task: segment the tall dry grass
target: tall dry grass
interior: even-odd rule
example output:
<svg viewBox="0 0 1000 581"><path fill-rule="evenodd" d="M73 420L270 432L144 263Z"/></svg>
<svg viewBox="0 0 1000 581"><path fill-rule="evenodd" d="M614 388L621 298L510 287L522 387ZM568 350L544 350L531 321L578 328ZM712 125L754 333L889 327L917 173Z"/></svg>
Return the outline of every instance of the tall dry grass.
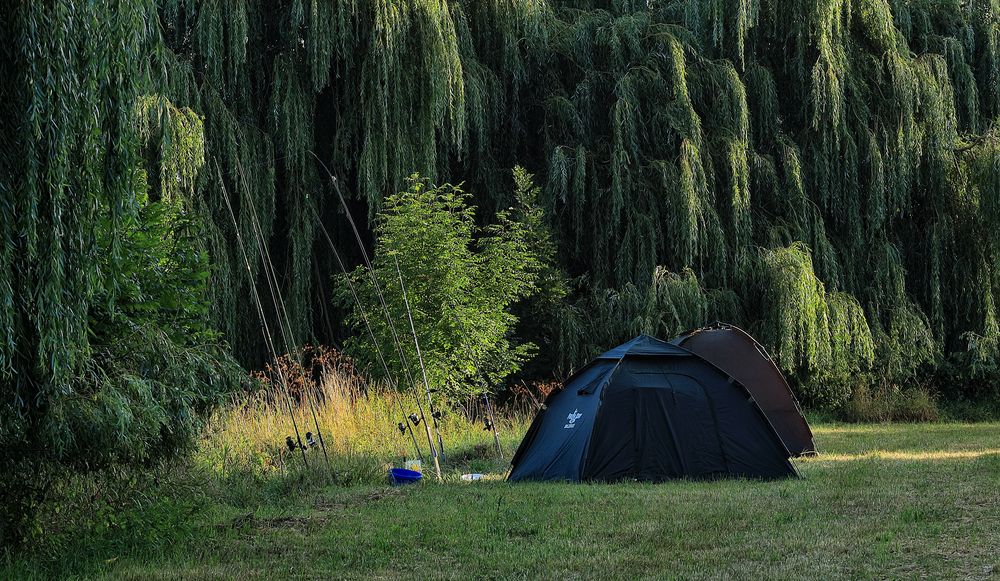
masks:
<svg viewBox="0 0 1000 581"><path fill-rule="evenodd" d="M370 380L335 350L307 347L303 365L284 356L275 367L255 376L260 389L249 397L242 395L212 418L195 455L197 461L224 479L237 478L257 481L274 477L329 474L341 483L382 482L389 466L402 466L404 460L418 458L410 434L400 432L398 425L411 413L418 413L416 398L419 393L428 421L430 417L424 389L400 391ZM445 449L443 468L451 477L469 470L503 473L508 466L499 458L491 431L484 428L485 413L478 401L447 408L439 423ZM530 406L518 405L496 410L497 423L507 461L531 419ZM319 445L307 448L304 460L300 450L288 450L286 437L296 441L295 424L304 444L307 432L322 434L331 470ZM424 471L431 466L424 424L410 426L424 457Z"/></svg>

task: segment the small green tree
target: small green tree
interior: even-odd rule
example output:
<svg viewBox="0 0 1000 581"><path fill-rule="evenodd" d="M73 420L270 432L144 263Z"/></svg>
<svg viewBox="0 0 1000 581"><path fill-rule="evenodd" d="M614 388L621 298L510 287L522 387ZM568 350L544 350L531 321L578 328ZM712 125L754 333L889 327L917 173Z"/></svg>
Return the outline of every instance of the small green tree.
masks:
<svg viewBox="0 0 1000 581"><path fill-rule="evenodd" d="M483 375L493 385L520 368L536 349L532 343L520 343L511 335L518 318L510 310L515 303L535 293L543 264L537 243L535 192L522 170L515 193L516 206L498 213L496 223L480 228L475 223L475 207L469 204L469 195L456 185L435 186L416 175L409 177L409 190L387 198L376 224L376 241L371 272L360 266L350 276L358 292L363 314L355 303L345 280L338 281L338 299L352 311L349 319L356 336L348 342L348 350L377 374L384 372L362 317L367 316L394 380L421 382L421 372L406 307L407 300L430 385L451 400L477 394L485 390ZM386 309L399 340L398 347L386 316ZM383 294L387 309L382 308L378 290Z"/></svg>

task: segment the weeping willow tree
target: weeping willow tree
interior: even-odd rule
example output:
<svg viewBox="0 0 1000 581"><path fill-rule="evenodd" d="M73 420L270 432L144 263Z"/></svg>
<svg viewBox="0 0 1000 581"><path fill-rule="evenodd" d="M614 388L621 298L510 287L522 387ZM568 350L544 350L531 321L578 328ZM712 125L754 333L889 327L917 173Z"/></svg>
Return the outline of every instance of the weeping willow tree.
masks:
<svg viewBox="0 0 1000 581"><path fill-rule="evenodd" d="M542 359L567 372L600 348L640 331L665 335L721 317L740 324L764 339L809 403L836 405L858 380L899 385L918 377L937 377L953 397L994 395L1000 370L1000 327L996 310L1000 168L1000 3L996 0L293 0L162 0L80 3L50 0L19 6L3 26L3 126L6 136L0 185L0 368L6 386L4 437L26 430L17 407L42 392L56 394L81 377L102 377L125 356L105 356L89 332L95 320L109 320L107 337L127 337L126 314L170 332L174 345L217 333L245 365L259 364L266 354L248 297L254 284L266 289L262 248L274 262L294 339L340 340L348 331L330 299L333 258L317 238L317 214L348 257L357 251L321 161L332 170L363 228L414 171L437 183L465 183L484 227L514 203L510 169L521 163L544 185L539 199L569 285L523 312L547 313L512 331L539 345ZM134 267L156 223L188 256ZM188 312L142 306L156 284L150 271L189 281L161 292L195 308ZM107 409L130 410L128 397ZM254 273L244 276L244 252Z"/></svg>
<svg viewBox="0 0 1000 581"><path fill-rule="evenodd" d="M570 369L596 350L641 329L662 334L724 316L762 336L815 404L842 401L854 377L899 384L925 373L942 374L964 391L997 369L996 236L992 227L998 170L996 121L1000 113L1000 7L995 0L948 1L600 0L361 0L240 2L161 0L149 29L159 40L146 67L165 98L204 117L207 175L198 184L212 266L212 319L249 363L263 353L244 300L248 284L237 267L236 230L244 241L268 239L297 337L337 338L345 331L328 302L332 259L316 241L315 208L343 251L354 248L315 153L347 189L357 218L373 218L385 197L405 189L405 177L415 171L437 182L465 181L485 224L511 204L510 167L523 163L544 184L542 200L564 270L576 280L568 297L549 307L551 325L520 330L535 335L544 359ZM222 201L228 191L239 219L232 225ZM255 243L246 242L254 269L260 261ZM701 304L669 297L683 289Z"/></svg>
<svg viewBox="0 0 1000 581"><path fill-rule="evenodd" d="M205 157L203 121L192 109L180 108L155 91L157 84L146 72L156 6L149 2L78 3L58 1L20 4L3 22L3 100L0 120L5 137L0 185L0 417L0 496L5 517L0 525L0 544L21 541L33 510L61 468L92 469L112 464L150 462L181 450L198 435L204 413L238 385L238 368L207 319L209 256L200 241L204 216L197 192Z"/></svg>
<svg viewBox="0 0 1000 581"><path fill-rule="evenodd" d="M705 288L735 292L742 322L767 340L784 368L798 378L807 402L830 405L844 400L859 372L873 370L879 379L902 383L922 370L956 371L966 378L990 368L995 328L993 242L981 208L997 195L995 143L998 8L996 3L836 2L691 2L593 4L583 11L555 6L550 44L553 86L545 102L544 127L551 206L572 268L593 277L596 288L605 288L608 306L590 325L607 330L616 321L618 337L647 327L614 310L637 284L639 302L657 294L656 264L677 272L690 267ZM963 365L971 357L977 371Z"/></svg>

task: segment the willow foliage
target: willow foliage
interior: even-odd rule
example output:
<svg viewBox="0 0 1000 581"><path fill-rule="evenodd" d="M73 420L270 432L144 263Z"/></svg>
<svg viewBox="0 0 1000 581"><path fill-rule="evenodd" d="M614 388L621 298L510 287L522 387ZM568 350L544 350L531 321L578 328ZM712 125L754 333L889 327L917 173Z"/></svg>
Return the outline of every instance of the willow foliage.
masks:
<svg viewBox="0 0 1000 581"><path fill-rule="evenodd" d="M127 234L140 215L141 168L153 199L183 199L177 210L197 233L191 248L211 263L205 319L248 365L261 361L264 351L247 295L261 281L259 236L274 260L295 338L339 339L345 332L330 309L329 281L337 266L317 238L314 209L347 254L354 245L316 154L338 178L358 219L375 217L385 197L405 189L405 177L417 171L435 183L465 183L483 225L513 204L510 169L519 163L536 175L561 268L574 279L567 296L549 304L550 324L516 329L567 371L599 348L640 330L667 334L720 316L763 336L813 404L841 402L850 386L845 377L896 384L930 372L957 394L985 395L998 367L996 198L1000 181L1000 3L996 0L377 0L163 0L80 3L54 0L21 5L1 26L12 42L4 47L4 133L21 136L4 150L2 179L0 279L0 365L7 380L43 368L58 385L78 376L95 354L86 331L94 302L115 303ZM241 269L245 250L257 281L249 282Z"/></svg>
<svg viewBox="0 0 1000 581"><path fill-rule="evenodd" d="M6 138L0 161L0 239L0 464L0 489L5 517L0 528L0 543L22 541L23 527L51 475L61 467L92 468L114 463L147 462L176 452L195 440L205 412L237 385L238 369L207 320L209 257L200 240L206 217L200 199L200 176L206 160L202 118L191 108L179 107L158 92L146 58L157 41L151 26L156 16L154 3L134 2L85 3L58 1L20 4L2 19L3 100L0 119Z"/></svg>
<svg viewBox="0 0 1000 581"><path fill-rule="evenodd" d="M881 381L904 382L921 371L942 371L959 380L990 369L995 359L995 234L988 224L996 206L998 170L995 124L1000 112L1000 5L994 0L936 2L913 0L665 0L635 2L619 0L370 0L235 2L165 0L158 5L161 40L153 68L163 72L163 94L180 107L190 107L205 118L207 166L219 166L225 189L207 179L201 186L212 221L216 319L246 360L261 351L245 324L244 286L234 265L233 230L219 204L223 190L237 193L243 240L252 239L244 207L252 203L280 261L298 335L340 333L317 323L329 300L322 290L335 266L316 243L310 203L330 226L343 222L309 153L316 152L352 191L357 214L373 216L385 196L403 190L405 176L416 171L436 181L466 181L485 222L511 203L510 167L524 163L544 185L541 201L558 243L560 263L577 280L570 296L551 308L551 329L522 329L550 339L541 343L549 358L571 368L595 350L640 329L666 333L724 315L762 335L799 382L819 386L848 371L862 370ZM709 306L665 298L677 283L699 288ZM333 229L343 248L353 243Z"/></svg>

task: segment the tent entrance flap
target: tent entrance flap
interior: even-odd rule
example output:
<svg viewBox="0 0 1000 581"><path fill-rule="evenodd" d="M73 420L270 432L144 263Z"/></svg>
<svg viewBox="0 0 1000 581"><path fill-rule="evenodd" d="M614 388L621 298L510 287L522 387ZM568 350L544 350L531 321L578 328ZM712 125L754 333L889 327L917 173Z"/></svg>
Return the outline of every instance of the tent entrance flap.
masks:
<svg viewBox="0 0 1000 581"><path fill-rule="evenodd" d="M653 481L679 477L690 472L690 467L681 448L674 430L672 416L677 416L677 402L676 395L671 389L638 389L633 392L637 419L635 428L636 452L636 464L634 476L638 479Z"/></svg>

